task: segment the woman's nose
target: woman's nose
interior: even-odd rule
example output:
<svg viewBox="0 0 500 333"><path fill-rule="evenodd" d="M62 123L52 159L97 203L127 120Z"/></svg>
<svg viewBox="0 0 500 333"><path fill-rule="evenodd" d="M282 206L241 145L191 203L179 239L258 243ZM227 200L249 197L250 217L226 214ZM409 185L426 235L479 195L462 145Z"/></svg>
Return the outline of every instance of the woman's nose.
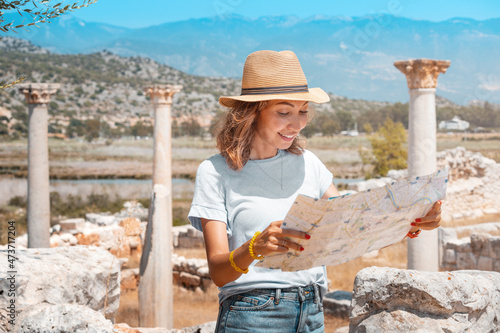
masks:
<svg viewBox="0 0 500 333"><path fill-rule="evenodd" d="M288 128L291 130L299 131L301 130L303 126L302 123L302 119L299 117L301 116L296 116L291 118L289 125L288 123Z"/></svg>

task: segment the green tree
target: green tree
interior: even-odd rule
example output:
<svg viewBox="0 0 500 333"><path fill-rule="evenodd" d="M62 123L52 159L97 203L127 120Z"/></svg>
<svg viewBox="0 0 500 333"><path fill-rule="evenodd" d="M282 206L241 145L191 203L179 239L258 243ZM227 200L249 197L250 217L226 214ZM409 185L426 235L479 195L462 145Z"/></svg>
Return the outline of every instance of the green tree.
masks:
<svg viewBox="0 0 500 333"><path fill-rule="evenodd" d="M395 123L389 118L387 118L383 126L379 127L378 131L370 136L369 138L372 148L372 156L371 161L374 166L373 172L374 176L385 176L390 169L405 169L407 166L407 151L403 144L405 144L407 135L403 124L399 122ZM362 155L363 163L369 162L370 157Z"/></svg>
<svg viewBox="0 0 500 333"><path fill-rule="evenodd" d="M98 1L96 0L83 0L82 4L76 3L64 5L62 1L53 5L49 4L51 0L13 0L15 1L0 0L0 31L5 33L11 31L16 32L16 29L24 28L32 26L36 26L36 24L48 22L52 19L71 11L88 6ZM4 11L17 11L23 20L22 23L14 25L14 22L6 22L4 18ZM0 81L0 89L5 89L25 80L25 77L20 77L12 82Z"/></svg>
<svg viewBox="0 0 500 333"><path fill-rule="evenodd" d="M94 139L98 138L100 133L101 124L99 120L95 119L87 119L85 123L85 127L86 133L85 137L88 142L90 142Z"/></svg>
<svg viewBox="0 0 500 333"><path fill-rule="evenodd" d="M318 115L318 116L314 118L314 122L315 122L317 127L324 137L325 136L332 136L337 133L341 131L341 127L336 117L336 115L329 112L323 112L319 114Z"/></svg>
<svg viewBox="0 0 500 333"><path fill-rule="evenodd" d="M66 137L70 138L74 137L81 136L85 133L85 124L81 121L79 119L73 118L70 121L69 125L67 126L65 134L66 134Z"/></svg>
<svg viewBox="0 0 500 333"><path fill-rule="evenodd" d="M12 31L16 32L17 29L33 26L40 23L50 23L50 20L64 14L90 5L98 1L96 0L84 0L81 5L77 2L70 4L64 5L63 1L53 5L50 4L50 0L20 0L12 1L0 0L0 30L4 32ZM3 16L5 11L17 11L24 21L20 24L14 25L14 22L7 23Z"/></svg>
<svg viewBox="0 0 500 333"><path fill-rule="evenodd" d="M364 129L364 124L369 123L374 130L378 130L384 123L387 118L391 119L394 122L401 122L406 129L408 125L408 104L396 103L395 104L387 105L377 109L373 110L369 110L359 115L356 120L359 126Z"/></svg>
<svg viewBox="0 0 500 333"><path fill-rule="evenodd" d="M383 113L378 110L369 110L357 116L357 122L363 129L365 126L365 124L370 124L371 128L375 130L376 130L380 127L379 126L383 124L385 118Z"/></svg>
<svg viewBox="0 0 500 333"><path fill-rule="evenodd" d="M25 136L28 132L28 126L21 122L18 122L12 126L12 129L18 132L23 136Z"/></svg>
<svg viewBox="0 0 500 333"><path fill-rule="evenodd" d="M182 135L182 131L177 121L178 120L173 120L171 124L171 127L172 137L176 138Z"/></svg>
<svg viewBox="0 0 500 333"><path fill-rule="evenodd" d="M0 122L0 136L7 135L8 135L8 125Z"/></svg>
<svg viewBox="0 0 500 333"><path fill-rule="evenodd" d="M341 129L342 130L350 130L354 128L354 124L355 122L353 117L351 113L349 112L344 111L340 110L335 114Z"/></svg>
<svg viewBox="0 0 500 333"><path fill-rule="evenodd" d="M183 135L193 136L191 137L199 136L201 135L202 129L200 125L196 120L192 119L188 120L190 121L185 121L181 123L181 127Z"/></svg>
<svg viewBox="0 0 500 333"><path fill-rule="evenodd" d="M152 136L153 134L153 127L151 126L144 125L143 121L139 121L133 126L132 126L130 130L132 135L135 137L143 137Z"/></svg>
<svg viewBox="0 0 500 333"><path fill-rule="evenodd" d="M29 117L29 115L27 111L22 107L18 108L14 108L16 109L12 112L12 118L17 120L22 123L25 127L28 127Z"/></svg>
<svg viewBox="0 0 500 333"><path fill-rule="evenodd" d="M107 122L103 121L100 124L100 136L105 137L110 137L111 135L111 128L109 124Z"/></svg>
<svg viewBox="0 0 500 333"><path fill-rule="evenodd" d="M337 133L341 130L340 124L333 119L329 117L328 116L325 120L320 123L320 127L321 131L324 136L332 136Z"/></svg>
<svg viewBox="0 0 500 333"><path fill-rule="evenodd" d="M319 132L320 132L320 130L317 125L313 117L313 120L309 121L306 126L302 129L300 133L307 138L310 138L315 134Z"/></svg>

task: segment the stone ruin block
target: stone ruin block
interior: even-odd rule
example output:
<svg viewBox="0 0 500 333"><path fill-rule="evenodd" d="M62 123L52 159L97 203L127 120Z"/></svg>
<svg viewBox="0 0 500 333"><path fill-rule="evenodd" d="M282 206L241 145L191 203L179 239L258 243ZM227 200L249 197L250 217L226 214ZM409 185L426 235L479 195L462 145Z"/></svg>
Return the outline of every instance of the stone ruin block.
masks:
<svg viewBox="0 0 500 333"><path fill-rule="evenodd" d="M30 306L19 316L16 332L82 332L105 333L113 332L113 323L105 318L101 312L93 310L83 305L75 304L60 304L54 305L45 303Z"/></svg>
<svg viewBox="0 0 500 333"><path fill-rule="evenodd" d="M324 312L325 314L339 318L347 320L349 319L349 314L352 297L352 293L347 291L332 291L334 292L329 292L325 295L323 300Z"/></svg>
<svg viewBox="0 0 500 333"><path fill-rule="evenodd" d="M202 248L204 247L204 243L203 239L187 237L185 236L179 235L177 241L177 246L180 248Z"/></svg>
<svg viewBox="0 0 500 333"><path fill-rule="evenodd" d="M454 250L457 252L465 253L472 252L472 248L470 244L470 238L466 237L468 238L463 238L459 239L451 240L447 243L446 244L446 248Z"/></svg>
<svg viewBox="0 0 500 333"><path fill-rule="evenodd" d="M456 264L458 269L461 270L467 270L476 269L477 265L476 256L472 253L463 253L459 252L455 255L457 256Z"/></svg>
<svg viewBox="0 0 500 333"><path fill-rule="evenodd" d="M483 271L492 271L493 269L493 259L488 257L480 256L477 263L477 269Z"/></svg>
<svg viewBox="0 0 500 333"><path fill-rule="evenodd" d="M355 279L350 318L350 332L376 333L387 332L497 332L500 320L500 273L476 271L428 272L381 267L370 267L360 271Z"/></svg>
<svg viewBox="0 0 500 333"><path fill-rule="evenodd" d="M187 287L196 288L194 287L200 286L201 282L201 278L199 276L187 273L188 272L181 272L180 275L180 279L181 283Z"/></svg>
<svg viewBox="0 0 500 333"><path fill-rule="evenodd" d="M75 233L80 232L84 229L85 225L85 219L81 218L72 218L74 219L69 219L63 220L59 222L61 232L68 232Z"/></svg>
<svg viewBox="0 0 500 333"><path fill-rule="evenodd" d="M500 260L496 260L495 262L494 260L493 267L493 271L500 272Z"/></svg>
<svg viewBox="0 0 500 333"><path fill-rule="evenodd" d="M138 288L140 276L139 275L139 268L134 268L130 269L125 269L121 271L121 275L120 288L125 291L128 290L135 290Z"/></svg>
<svg viewBox="0 0 500 333"><path fill-rule="evenodd" d="M203 290L207 290L208 289L213 285L214 285L213 281L209 278L201 278L201 285Z"/></svg>
<svg viewBox="0 0 500 333"><path fill-rule="evenodd" d="M488 256L490 253L490 242L489 240L491 236L489 234L483 233L478 233L476 234L472 234L470 238L472 251L475 255L483 255Z"/></svg>
<svg viewBox="0 0 500 333"><path fill-rule="evenodd" d="M102 312L106 318L114 320L119 305L120 291L120 266L118 260L107 251L93 246L72 246L70 247L42 248L19 249L16 254L18 258L17 265L16 283L17 287L16 309L22 313L33 306L44 304L53 306L68 305L82 305L95 311ZM8 299L7 294L3 292L0 296L0 318L5 318ZM7 290L9 282L6 277L0 277L0 290ZM1 262L7 262L7 250L0 250L0 258ZM6 324L0 320L0 331L7 330Z"/></svg>
<svg viewBox="0 0 500 333"><path fill-rule="evenodd" d="M124 228L125 236L140 236L142 231L141 226L141 222L138 218L129 217L124 219L119 222L119 226L120 226Z"/></svg>
<svg viewBox="0 0 500 333"><path fill-rule="evenodd" d="M180 272L176 271L173 271L173 284L180 284Z"/></svg>
<svg viewBox="0 0 500 333"><path fill-rule="evenodd" d="M449 264L456 264L456 254L454 250L450 249L446 249L444 255L444 263Z"/></svg>
<svg viewBox="0 0 500 333"><path fill-rule="evenodd" d="M496 259L498 260L496 261L500 261L500 236L495 236L490 238L490 257Z"/></svg>

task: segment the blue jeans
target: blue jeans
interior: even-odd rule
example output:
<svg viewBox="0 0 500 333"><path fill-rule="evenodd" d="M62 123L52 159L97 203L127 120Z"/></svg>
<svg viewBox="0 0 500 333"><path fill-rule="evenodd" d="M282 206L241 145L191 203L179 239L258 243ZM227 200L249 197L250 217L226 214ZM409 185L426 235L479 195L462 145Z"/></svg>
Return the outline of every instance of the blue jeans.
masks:
<svg viewBox="0 0 500 333"><path fill-rule="evenodd" d="M322 300L319 285L282 289L258 289L248 292L231 296L222 302L219 309L219 313L215 332L275 332L279 333L298 332L324 332L324 318Z"/></svg>

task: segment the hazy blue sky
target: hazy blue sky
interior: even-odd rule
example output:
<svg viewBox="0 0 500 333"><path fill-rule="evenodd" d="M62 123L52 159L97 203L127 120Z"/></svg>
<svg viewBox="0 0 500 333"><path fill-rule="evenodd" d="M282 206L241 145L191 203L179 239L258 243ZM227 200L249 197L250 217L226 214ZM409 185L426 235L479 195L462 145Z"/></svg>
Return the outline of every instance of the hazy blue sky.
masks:
<svg viewBox="0 0 500 333"><path fill-rule="evenodd" d="M292 15L300 17L308 17L316 15L335 16L361 16L387 12L407 18L440 21L455 17L465 17L481 20L500 17L500 0L355 0L289 0L285 1L271 0L182 0L178 1L166 0L101 0L88 7L76 11L72 14L88 22L99 22L128 27L142 27L195 18L222 16L232 13L252 18L265 16Z"/></svg>

